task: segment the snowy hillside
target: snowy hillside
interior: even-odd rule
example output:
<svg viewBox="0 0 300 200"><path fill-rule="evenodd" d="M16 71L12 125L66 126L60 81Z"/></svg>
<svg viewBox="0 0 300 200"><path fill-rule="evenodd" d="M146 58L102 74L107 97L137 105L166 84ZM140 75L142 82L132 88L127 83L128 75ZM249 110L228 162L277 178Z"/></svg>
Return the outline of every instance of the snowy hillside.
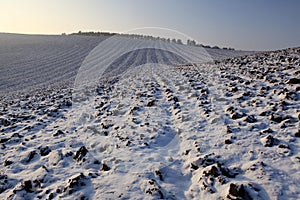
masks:
<svg viewBox="0 0 300 200"><path fill-rule="evenodd" d="M0 34L0 78L1 82L0 87L0 92L6 91L11 91L30 88L30 87L45 86L52 84L58 83L62 81L66 82L74 79L81 64L90 51L107 37L94 37L72 36L55 36L33 35L9 34Z"/></svg>
<svg viewBox="0 0 300 200"><path fill-rule="evenodd" d="M64 36L59 35L55 36L35 35L9 34L0 33L0 93L15 92L23 89L38 88L55 84L72 84L82 63L85 58L98 44L109 37L107 36L78 36L74 35ZM231 56L244 54L248 52L244 52L225 50L207 49L208 53L214 58L223 58Z"/></svg>
<svg viewBox="0 0 300 200"><path fill-rule="evenodd" d="M118 43L118 38L108 43L104 38L72 36L29 36L0 34L0 40L5 46L0 45L1 68L1 86L2 96L0 106L0 199L218 199L300 199L300 158L299 147L300 93L299 88L300 52L299 48L242 56L245 52L210 49L203 50L162 44L158 47L151 43L139 40L131 41L123 40L122 48L113 49ZM24 90L17 96L9 96L4 90ZM111 64L104 68L98 69L99 64ZM43 87L44 79L46 86L52 83L57 83L52 87ZM85 85L89 80L94 85Z"/></svg>

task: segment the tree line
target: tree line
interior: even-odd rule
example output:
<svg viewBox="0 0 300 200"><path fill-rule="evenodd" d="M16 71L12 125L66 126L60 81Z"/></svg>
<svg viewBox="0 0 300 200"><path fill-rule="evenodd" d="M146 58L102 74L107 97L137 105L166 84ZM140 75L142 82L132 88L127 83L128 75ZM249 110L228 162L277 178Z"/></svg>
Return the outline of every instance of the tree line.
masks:
<svg viewBox="0 0 300 200"><path fill-rule="evenodd" d="M122 36L139 39L154 40L158 40L166 42L170 42L178 44L184 44L181 39L159 37L149 36L151 35L132 34L115 33L107 32L96 32L92 31L86 32L79 31L76 33L72 33L68 35L74 35L93 36L113 36L115 35ZM192 40L188 39L185 44L191 46L197 46L205 48L219 49L230 50L235 50L234 48L226 47L221 48L217 46L214 46L199 44L194 40ZM64 33L62 33L62 35L67 35Z"/></svg>

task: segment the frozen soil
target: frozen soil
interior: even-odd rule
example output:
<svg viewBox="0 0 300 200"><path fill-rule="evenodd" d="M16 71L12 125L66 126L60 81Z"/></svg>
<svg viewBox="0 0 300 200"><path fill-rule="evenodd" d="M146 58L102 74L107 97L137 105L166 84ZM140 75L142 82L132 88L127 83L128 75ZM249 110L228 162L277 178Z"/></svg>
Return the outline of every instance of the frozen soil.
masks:
<svg viewBox="0 0 300 200"><path fill-rule="evenodd" d="M300 48L293 48L283 50L230 58L203 64L175 66L149 64L130 68L119 76L100 81L92 93L74 97L72 88L63 84L19 94L14 96L2 95L0 107L0 199L7 199L188 199L300 199L300 193L300 142L300 91Z"/></svg>

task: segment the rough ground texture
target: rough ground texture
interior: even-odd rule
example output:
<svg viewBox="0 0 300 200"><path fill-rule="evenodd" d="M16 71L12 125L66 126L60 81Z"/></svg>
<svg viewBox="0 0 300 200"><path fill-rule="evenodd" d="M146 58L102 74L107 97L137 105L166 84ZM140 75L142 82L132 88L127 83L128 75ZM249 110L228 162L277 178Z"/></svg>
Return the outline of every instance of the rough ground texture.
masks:
<svg viewBox="0 0 300 200"><path fill-rule="evenodd" d="M13 99L8 96L2 96L0 107L0 199L99 199L103 198L122 199L300 199L300 165L299 142L300 94L299 90L300 48L290 49L227 59L199 65L181 66L165 66L158 68L154 65L140 66L130 69L115 79L100 82L87 104L82 100L72 98L72 88L60 85L54 87L20 95Z"/></svg>

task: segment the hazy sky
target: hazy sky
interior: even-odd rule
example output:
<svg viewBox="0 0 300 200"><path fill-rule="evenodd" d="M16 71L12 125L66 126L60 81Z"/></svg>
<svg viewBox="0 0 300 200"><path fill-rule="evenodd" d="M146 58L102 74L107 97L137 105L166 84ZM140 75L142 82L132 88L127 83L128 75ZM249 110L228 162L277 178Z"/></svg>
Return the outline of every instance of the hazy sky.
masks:
<svg viewBox="0 0 300 200"><path fill-rule="evenodd" d="M204 44L233 47L239 49L245 49L262 50L277 49L295 46L300 46L300 0L182 0L67 0L0 0L0 32L56 34L81 31L100 31L123 32L132 29L142 27L159 27L173 29L184 33L192 37L200 43Z"/></svg>

